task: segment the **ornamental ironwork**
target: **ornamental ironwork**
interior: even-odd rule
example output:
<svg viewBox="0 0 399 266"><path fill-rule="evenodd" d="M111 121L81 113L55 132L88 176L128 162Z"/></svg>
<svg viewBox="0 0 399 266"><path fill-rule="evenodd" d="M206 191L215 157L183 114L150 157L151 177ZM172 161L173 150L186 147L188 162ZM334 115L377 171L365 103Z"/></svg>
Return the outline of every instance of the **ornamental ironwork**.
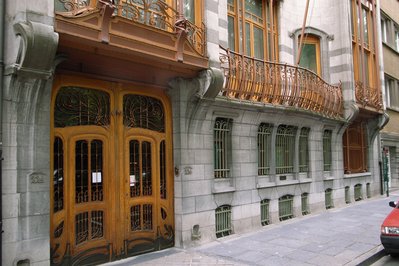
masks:
<svg viewBox="0 0 399 266"><path fill-rule="evenodd" d="M341 84L337 86L331 85L326 82L313 72L303 68L279 63L266 61L243 55L221 47L220 59L225 78L225 82L219 96L222 96L239 100L267 104L292 107L317 113L323 116L333 118L342 118L343 110L343 104L341 88Z"/></svg>

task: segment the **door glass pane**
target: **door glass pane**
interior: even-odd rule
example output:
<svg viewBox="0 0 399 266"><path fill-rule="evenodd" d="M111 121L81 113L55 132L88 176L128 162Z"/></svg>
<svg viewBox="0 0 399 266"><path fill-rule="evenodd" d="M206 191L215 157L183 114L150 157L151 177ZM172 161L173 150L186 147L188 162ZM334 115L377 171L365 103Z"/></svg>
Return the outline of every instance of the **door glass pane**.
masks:
<svg viewBox="0 0 399 266"><path fill-rule="evenodd" d="M76 87L62 87L57 94L55 102L54 125L61 128L64 127L86 125L108 126L110 122L110 98L108 93L99 90Z"/></svg>
<svg viewBox="0 0 399 266"><path fill-rule="evenodd" d="M136 140L131 140L129 144L129 169L130 191L130 197L140 196L140 161L139 146L139 142Z"/></svg>
<svg viewBox="0 0 399 266"><path fill-rule="evenodd" d="M316 73L317 73L316 45L315 44L311 44L305 43L302 48L301 58L300 61L299 65L302 67L309 69Z"/></svg>
<svg viewBox="0 0 399 266"><path fill-rule="evenodd" d="M167 194L166 179L166 154L165 141L163 140L160 145L160 195L162 199L166 199Z"/></svg>
<svg viewBox="0 0 399 266"><path fill-rule="evenodd" d="M234 22L234 17L230 16L228 16L228 44L229 48L233 51L235 51L235 39Z"/></svg>
<svg viewBox="0 0 399 266"><path fill-rule="evenodd" d="M88 225L88 212L82 212L84 213L80 213L75 216L75 241L76 245L77 245L84 242L88 240L88 232L89 234Z"/></svg>
<svg viewBox="0 0 399 266"><path fill-rule="evenodd" d="M102 141L98 140L95 140L91 142L91 173L91 200L94 201L102 201L103 199L103 181L104 177L103 170L103 145Z"/></svg>
<svg viewBox="0 0 399 266"><path fill-rule="evenodd" d="M103 231L104 227L103 226L104 218L103 211L92 211L91 214L91 239L94 239L103 237Z"/></svg>
<svg viewBox="0 0 399 266"><path fill-rule="evenodd" d="M195 22L195 7L194 0L184 0L184 14L185 18L194 24Z"/></svg>
<svg viewBox="0 0 399 266"><path fill-rule="evenodd" d="M152 230L153 226L152 225L152 204L144 204L143 207L143 230Z"/></svg>
<svg viewBox="0 0 399 266"><path fill-rule="evenodd" d="M131 227L131 231L137 231L141 230L141 218L140 205L135 205L131 207L130 212Z"/></svg>
<svg viewBox="0 0 399 266"><path fill-rule="evenodd" d="M165 127L164 112L163 103L159 100L151 97L139 95L125 95L123 98L123 119L125 127L136 128L142 128L151 130L159 132L164 132Z"/></svg>
<svg viewBox="0 0 399 266"><path fill-rule="evenodd" d="M88 202L88 143L86 140L76 141L75 148L75 187L76 203Z"/></svg>
<svg viewBox="0 0 399 266"><path fill-rule="evenodd" d="M64 180L63 167L63 160L64 156L63 145L61 138L57 137L56 137L54 142L53 161L54 166L53 173L53 180L54 206L54 213L63 209Z"/></svg>
<svg viewBox="0 0 399 266"><path fill-rule="evenodd" d="M151 143L147 142L142 142L142 179L143 195L152 195L152 171L151 152Z"/></svg>
<svg viewBox="0 0 399 266"><path fill-rule="evenodd" d="M263 59L264 57L264 45L263 30L259 28L254 26L254 57L259 59Z"/></svg>

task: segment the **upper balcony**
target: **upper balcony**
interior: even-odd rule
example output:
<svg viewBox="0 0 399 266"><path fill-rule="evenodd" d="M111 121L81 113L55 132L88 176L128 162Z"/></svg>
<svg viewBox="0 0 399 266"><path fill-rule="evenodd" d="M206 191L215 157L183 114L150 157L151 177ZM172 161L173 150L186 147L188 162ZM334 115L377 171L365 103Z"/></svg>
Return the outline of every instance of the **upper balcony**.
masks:
<svg viewBox="0 0 399 266"><path fill-rule="evenodd" d="M55 0L55 29L60 35L60 42L74 48L80 43L86 43L88 47L94 47L107 50L109 54L119 55L123 59L132 58L136 56L155 65L160 64L168 64L174 67L181 67L196 70L208 68L208 60L206 53L205 27L202 22L195 24L187 19L179 12L175 8L177 4L166 4L172 1L152 0Z"/></svg>
<svg viewBox="0 0 399 266"><path fill-rule="evenodd" d="M358 81L355 84L355 91L356 99L357 103L361 105L364 108L372 109L374 111L382 111L383 106L382 101L382 94L381 90L378 89L373 87L365 86L362 82Z"/></svg>
<svg viewBox="0 0 399 266"><path fill-rule="evenodd" d="M301 67L278 63L265 61L242 55L221 47L221 53L220 58L225 78L225 82L222 90L220 94L225 97L239 100L285 107L290 107L301 110L311 112L326 117L334 119L342 119L343 115L343 103L341 85L337 86L331 85L327 83L315 73Z"/></svg>

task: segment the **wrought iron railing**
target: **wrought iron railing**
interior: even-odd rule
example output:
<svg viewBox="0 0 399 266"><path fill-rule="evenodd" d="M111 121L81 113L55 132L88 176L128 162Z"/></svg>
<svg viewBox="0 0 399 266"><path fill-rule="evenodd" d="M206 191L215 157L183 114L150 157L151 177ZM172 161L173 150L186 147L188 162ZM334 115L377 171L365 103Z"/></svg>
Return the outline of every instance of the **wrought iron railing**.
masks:
<svg viewBox="0 0 399 266"><path fill-rule="evenodd" d="M215 229L217 238L229 235L232 233L231 214L231 207L227 205L225 205L218 207L215 211Z"/></svg>
<svg viewBox="0 0 399 266"><path fill-rule="evenodd" d="M377 110L381 110L382 108L382 92L376 88L372 87L366 86L360 81L355 82L355 94L357 102L364 106L365 107L369 107L373 108Z"/></svg>
<svg viewBox="0 0 399 266"><path fill-rule="evenodd" d="M202 22L200 27L187 20L184 16L167 3L161 0L55 0L55 7L56 13L64 16L71 17L81 16L101 9L103 5L109 5L114 9L113 16L116 17L121 17L143 25L168 32L179 33L184 32L186 40L190 43L196 52L205 57L206 47L205 26Z"/></svg>
<svg viewBox="0 0 399 266"><path fill-rule="evenodd" d="M335 86L327 83L313 72L303 68L280 63L266 61L243 55L221 47L221 52L220 56L221 66L224 71L225 81L224 86L220 94L225 97L283 106L289 106L318 113L326 117L337 118L341 118L343 113L343 102L342 98L341 85Z"/></svg>

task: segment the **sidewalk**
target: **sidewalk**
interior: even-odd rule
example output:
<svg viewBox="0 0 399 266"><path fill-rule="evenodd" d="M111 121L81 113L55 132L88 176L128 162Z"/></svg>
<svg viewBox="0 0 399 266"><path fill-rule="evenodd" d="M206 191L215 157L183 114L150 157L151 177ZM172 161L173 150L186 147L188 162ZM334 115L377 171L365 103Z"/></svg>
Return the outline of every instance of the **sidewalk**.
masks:
<svg viewBox="0 0 399 266"><path fill-rule="evenodd" d="M382 250L379 237L381 224L386 215L391 211L388 202L399 198L399 191L390 192L390 197L382 196L350 204L346 208L332 209L323 213L305 216L301 218L289 220L278 224L265 226L261 230L241 235L235 234L198 247L187 249L172 248L163 251L146 254L110 263L104 264L109 266L148 265L281 265L357 265Z"/></svg>

